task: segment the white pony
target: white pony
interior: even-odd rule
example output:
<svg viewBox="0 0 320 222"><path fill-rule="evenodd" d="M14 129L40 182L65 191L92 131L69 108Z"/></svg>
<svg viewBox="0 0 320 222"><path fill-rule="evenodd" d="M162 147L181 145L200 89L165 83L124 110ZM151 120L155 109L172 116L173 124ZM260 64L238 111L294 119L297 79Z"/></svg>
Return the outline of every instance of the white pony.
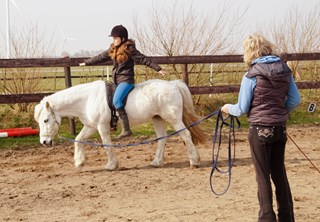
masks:
<svg viewBox="0 0 320 222"><path fill-rule="evenodd" d="M80 133L77 135L76 140L81 141L85 140L98 130L100 136L102 140L103 144L111 144L110 129L111 110L109 108L107 103L106 86L105 82L100 80L84 84L77 85L72 87L55 93L42 99L42 101L35 107L34 118L39 123L40 133L40 143L45 145L52 144L52 141L58 132L62 117L66 116L73 117L78 117L84 126ZM199 119L195 113L190 92L186 84L179 80L172 81L158 80L150 80L136 85L134 89L130 92L126 106L126 110L131 125L137 125L152 120L157 137L166 136L165 121L171 124L175 130L182 129ZM198 152L194 144L201 143L205 141L207 137L198 124L179 133L188 148L188 153L191 166L199 166L200 160ZM164 162L164 148L166 140L159 140L154 159L151 164L156 167L162 166ZM75 142L75 146L74 159L76 167L80 167L85 163L84 144ZM106 147L108 158L106 169L113 170L118 167L118 163L113 151L113 147Z"/></svg>

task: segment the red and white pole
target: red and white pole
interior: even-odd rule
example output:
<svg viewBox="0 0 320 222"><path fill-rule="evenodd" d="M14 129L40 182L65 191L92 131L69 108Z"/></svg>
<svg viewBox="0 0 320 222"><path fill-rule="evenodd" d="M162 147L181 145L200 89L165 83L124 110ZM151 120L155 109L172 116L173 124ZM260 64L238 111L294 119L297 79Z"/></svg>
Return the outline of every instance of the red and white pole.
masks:
<svg viewBox="0 0 320 222"><path fill-rule="evenodd" d="M39 130L37 129L33 129L30 127L26 127L28 128L18 128L6 129L0 130L0 138L13 137L24 136L33 135L37 135L39 134Z"/></svg>
<svg viewBox="0 0 320 222"><path fill-rule="evenodd" d="M32 129L32 127L25 127L23 128L14 128L0 129L0 132L5 132L14 131L18 131Z"/></svg>

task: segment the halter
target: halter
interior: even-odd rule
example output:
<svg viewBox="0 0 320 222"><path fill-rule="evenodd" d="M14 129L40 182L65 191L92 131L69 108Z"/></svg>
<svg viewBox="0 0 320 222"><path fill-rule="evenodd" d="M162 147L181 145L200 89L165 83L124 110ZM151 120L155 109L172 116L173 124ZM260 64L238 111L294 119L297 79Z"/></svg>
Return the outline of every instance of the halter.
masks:
<svg viewBox="0 0 320 222"><path fill-rule="evenodd" d="M60 124L56 117L55 113L52 111L50 112L53 118L55 124L56 123L58 127L59 129L61 122ZM44 134L39 134L40 137L47 137L52 135Z"/></svg>

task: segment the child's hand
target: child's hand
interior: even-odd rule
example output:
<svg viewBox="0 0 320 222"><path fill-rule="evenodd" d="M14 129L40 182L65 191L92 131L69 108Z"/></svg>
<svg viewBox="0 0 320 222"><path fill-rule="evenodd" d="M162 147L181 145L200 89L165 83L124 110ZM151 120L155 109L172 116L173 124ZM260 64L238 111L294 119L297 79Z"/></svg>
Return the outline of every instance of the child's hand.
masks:
<svg viewBox="0 0 320 222"><path fill-rule="evenodd" d="M166 75L166 72L162 70L160 70L159 73L160 74L163 76Z"/></svg>

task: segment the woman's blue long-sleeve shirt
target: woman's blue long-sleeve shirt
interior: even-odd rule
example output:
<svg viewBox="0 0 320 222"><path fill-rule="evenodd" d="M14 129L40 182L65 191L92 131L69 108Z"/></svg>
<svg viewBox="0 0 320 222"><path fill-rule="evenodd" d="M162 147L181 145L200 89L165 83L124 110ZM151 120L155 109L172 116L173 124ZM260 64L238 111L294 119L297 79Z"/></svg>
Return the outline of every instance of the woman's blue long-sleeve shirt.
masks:
<svg viewBox="0 0 320 222"><path fill-rule="evenodd" d="M247 72L242 79L240 90L238 98L238 103L236 104L230 104L228 108L229 114L233 115L234 116L240 116L249 112L250 107L252 99L253 99L253 92L256 85L256 79L255 77L251 78L246 77ZM285 105L288 111L290 112L293 110L300 104L301 100L299 92L297 87L292 76L290 78L289 88L286 101L285 100ZM258 59L253 62L253 64L258 63L268 63L275 62L280 60L278 57L274 56L266 56Z"/></svg>

